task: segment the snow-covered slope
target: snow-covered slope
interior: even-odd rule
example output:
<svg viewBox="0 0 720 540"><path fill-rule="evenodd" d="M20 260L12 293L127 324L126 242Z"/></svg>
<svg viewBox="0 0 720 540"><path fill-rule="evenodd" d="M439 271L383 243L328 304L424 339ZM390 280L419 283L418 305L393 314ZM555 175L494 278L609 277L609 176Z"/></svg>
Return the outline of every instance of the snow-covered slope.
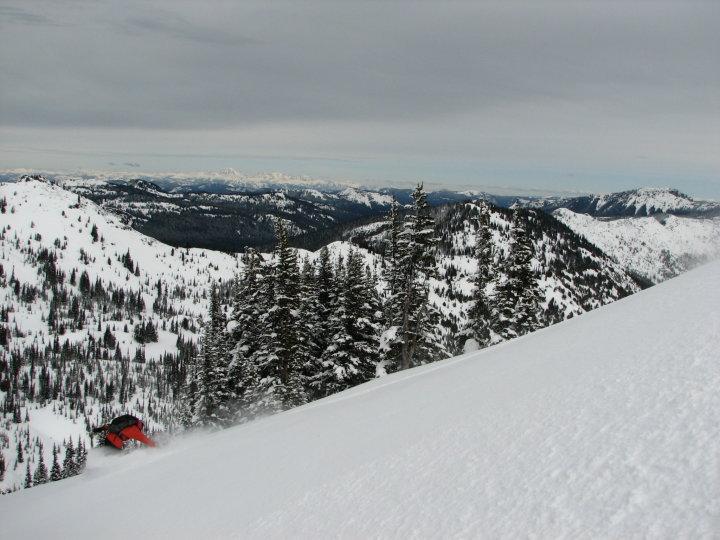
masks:
<svg viewBox="0 0 720 540"><path fill-rule="evenodd" d="M68 276L78 267L78 260L85 264L80 268L88 273L91 284L100 279L105 283L140 291L149 284L150 288L159 280L185 287L187 292L199 295L173 306L178 310L200 316L205 316L206 304L197 300L214 280L229 281L239 269L238 257L214 251L198 249L176 249L148 237L130 228L114 215L88 200L56 186L40 181L31 181L0 185L0 198L7 200L7 211L0 220L5 230L2 240L4 269L8 276L12 273L22 281L40 285L38 265L29 262L23 252L45 248L55 251L58 257L56 267ZM119 259L129 251L134 260L140 262L141 268L137 275L128 272ZM93 225L98 239L93 241L92 235Z"/></svg>
<svg viewBox="0 0 720 540"><path fill-rule="evenodd" d="M7 470L0 477L0 491L21 488L27 465L35 470L39 447L49 468L54 446L81 437L87 441L86 427L130 409L144 418L152 430L166 428L172 421L178 383L186 353L198 340L209 302L208 293L212 284L230 282L241 267L237 256L199 249L176 249L151 239L123 224L118 218L87 199L39 180L0 185L0 199L5 209L0 215L0 396L0 462L4 459ZM134 336L139 326L150 324L157 330L157 339L141 344ZM21 441L25 452L24 461L16 458Z"/></svg>
<svg viewBox="0 0 720 540"><path fill-rule="evenodd" d="M583 214L578 214L564 208L552 212L554 216L577 233L583 236L617 261L625 268L656 283L677 275L697 265L714 259L720 256L720 218L694 218L669 215L660 217L624 218L606 221Z"/></svg>
<svg viewBox="0 0 720 540"><path fill-rule="evenodd" d="M720 511L720 290L717 286L720 264L716 262L595 311L528 336L479 352L389 376L293 411L193 440L175 441L165 448L109 458L93 454L86 475L6 496L0 500L0 520L5 538L288 538L711 538L717 536Z"/></svg>

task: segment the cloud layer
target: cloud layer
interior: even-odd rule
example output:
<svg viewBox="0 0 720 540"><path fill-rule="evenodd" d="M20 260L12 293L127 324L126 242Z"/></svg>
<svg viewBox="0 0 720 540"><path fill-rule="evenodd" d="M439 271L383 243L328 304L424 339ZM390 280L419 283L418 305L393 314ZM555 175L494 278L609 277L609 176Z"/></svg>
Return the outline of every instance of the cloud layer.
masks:
<svg viewBox="0 0 720 540"><path fill-rule="evenodd" d="M465 170L463 180L518 172L546 183L541 170L642 177L672 173L710 186L720 178L720 119L719 4L715 2L331 2L40 2L4 2L0 9L0 62L4 74L0 89L2 160L15 165L21 154L30 159L42 146L51 153L103 154L102 162L149 162L173 168L168 155L228 155L230 160L258 156L280 163L283 156L313 160L351 160L354 166L329 168L325 172L342 176L389 175L407 165L408 175L437 174L446 167ZM53 137L65 132L62 145Z"/></svg>

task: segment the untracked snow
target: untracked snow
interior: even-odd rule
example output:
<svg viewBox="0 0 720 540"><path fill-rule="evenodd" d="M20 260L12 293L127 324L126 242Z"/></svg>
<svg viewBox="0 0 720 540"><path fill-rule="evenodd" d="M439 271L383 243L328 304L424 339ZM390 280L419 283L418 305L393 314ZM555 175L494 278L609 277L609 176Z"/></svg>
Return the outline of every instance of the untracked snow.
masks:
<svg viewBox="0 0 720 540"><path fill-rule="evenodd" d="M290 412L217 433L176 440L163 448L110 457L94 450L85 475L0 497L0 518L2 538L576 538L717 538L720 531L720 358L720 263L712 263L618 302L541 331L486 350L385 377Z"/></svg>

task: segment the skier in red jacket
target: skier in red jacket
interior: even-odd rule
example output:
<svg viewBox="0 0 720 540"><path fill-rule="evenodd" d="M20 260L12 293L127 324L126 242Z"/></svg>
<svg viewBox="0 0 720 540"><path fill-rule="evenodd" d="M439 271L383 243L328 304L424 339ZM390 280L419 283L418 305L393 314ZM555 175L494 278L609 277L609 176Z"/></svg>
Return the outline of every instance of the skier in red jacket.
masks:
<svg viewBox="0 0 720 540"><path fill-rule="evenodd" d="M108 424L93 429L93 433L101 433L105 432L105 444L121 450L124 446L124 442L130 439L137 440L149 446L156 447L156 443L151 439L142 433L144 426L143 422L134 416L127 414L114 419Z"/></svg>

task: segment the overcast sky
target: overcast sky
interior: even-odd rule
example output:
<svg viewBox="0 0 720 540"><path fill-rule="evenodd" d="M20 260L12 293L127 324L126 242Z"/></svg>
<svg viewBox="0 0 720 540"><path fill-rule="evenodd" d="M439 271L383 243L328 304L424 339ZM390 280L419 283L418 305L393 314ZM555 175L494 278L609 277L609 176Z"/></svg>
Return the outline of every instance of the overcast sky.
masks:
<svg viewBox="0 0 720 540"><path fill-rule="evenodd" d="M404 2L357 0L317 1L76 1L0 1L0 168L136 170L140 172L215 170L230 167L247 172L273 171L364 183L400 186L421 180L430 186L492 188L499 191L613 191L648 185L676 187L695 197L720 197L720 1L542 1Z"/></svg>

